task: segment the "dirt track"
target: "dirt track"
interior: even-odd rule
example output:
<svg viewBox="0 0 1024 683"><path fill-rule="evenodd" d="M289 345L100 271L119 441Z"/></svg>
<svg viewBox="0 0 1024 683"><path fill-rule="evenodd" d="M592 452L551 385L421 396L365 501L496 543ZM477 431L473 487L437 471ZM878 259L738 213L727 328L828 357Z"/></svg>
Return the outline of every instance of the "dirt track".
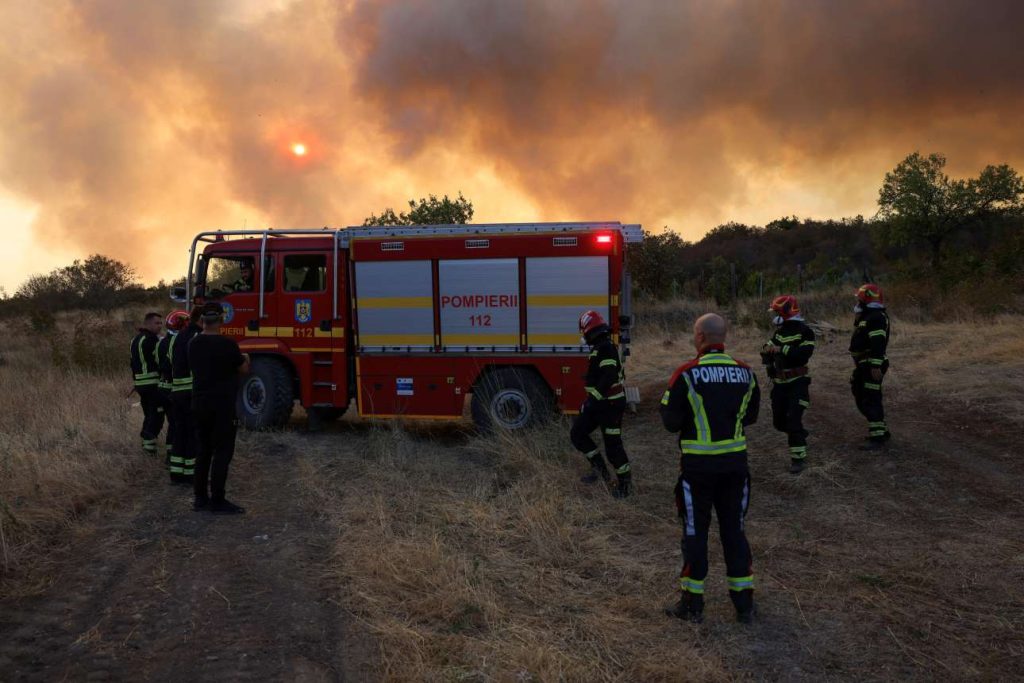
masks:
<svg viewBox="0 0 1024 683"><path fill-rule="evenodd" d="M224 517L190 512L190 490L170 486L157 474L138 484L145 492L135 504L100 521L75 542L54 581L40 596L0 605L0 679L26 681L93 680L289 680L312 681L343 679L340 612L322 587L324 540L315 518L302 509L296 488L295 455L269 444L257 458L239 458L229 485L238 500L260 500L244 517Z"/></svg>

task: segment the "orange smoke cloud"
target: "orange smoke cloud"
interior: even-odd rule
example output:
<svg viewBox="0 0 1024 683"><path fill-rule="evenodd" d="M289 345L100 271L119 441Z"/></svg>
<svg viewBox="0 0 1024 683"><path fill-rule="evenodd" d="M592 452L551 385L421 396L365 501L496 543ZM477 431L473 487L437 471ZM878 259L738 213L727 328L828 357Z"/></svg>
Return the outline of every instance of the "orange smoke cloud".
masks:
<svg viewBox="0 0 1024 683"><path fill-rule="evenodd" d="M620 219L681 228L691 237L729 219L761 221L784 214L823 215L871 211L882 175L912 149L946 152L955 172L972 173L986 163L1008 162L1024 168L1024 129L1017 120L1024 100L1024 53L1014 32L1024 24L1024 4L1008 0L983 3L931 0L808 3L795 0L736 2L433 0L429 3L209 0L6 3L0 10L5 34L0 49L0 188L39 208L32 227L39 241L130 260L149 278L181 273L188 236L209 227L340 225L415 196L461 190L476 203L479 220Z"/></svg>

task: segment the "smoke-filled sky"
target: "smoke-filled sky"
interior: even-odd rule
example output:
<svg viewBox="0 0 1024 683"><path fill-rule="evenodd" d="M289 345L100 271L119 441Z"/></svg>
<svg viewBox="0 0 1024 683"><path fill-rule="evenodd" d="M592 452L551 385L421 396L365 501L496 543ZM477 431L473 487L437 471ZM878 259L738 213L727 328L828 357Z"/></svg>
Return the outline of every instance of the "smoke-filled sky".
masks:
<svg viewBox="0 0 1024 683"><path fill-rule="evenodd" d="M129 261L148 282L182 274L191 235L208 228L342 226L415 196L462 192L475 203L477 221L622 220L657 230L666 225L693 239L726 220L760 223L785 215L826 217L873 213L882 175L912 150L945 152L953 175L974 174L989 162L1024 168L1024 3L1017 0L409 0L402 2L334 0L12 0L0 4L0 284L11 290L27 276L96 252Z"/></svg>

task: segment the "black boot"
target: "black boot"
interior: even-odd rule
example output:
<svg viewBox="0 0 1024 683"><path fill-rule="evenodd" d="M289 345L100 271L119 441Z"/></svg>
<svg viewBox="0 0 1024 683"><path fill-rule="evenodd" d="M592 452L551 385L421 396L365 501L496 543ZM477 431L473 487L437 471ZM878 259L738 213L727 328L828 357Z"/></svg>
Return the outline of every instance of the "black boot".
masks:
<svg viewBox="0 0 1024 683"><path fill-rule="evenodd" d="M703 609L704 605L703 596L687 592L683 592L678 602L672 605L667 606L664 610L665 614L692 623L699 624L703 622Z"/></svg>
<svg viewBox="0 0 1024 683"><path fill-rule="evenodd" d="M626 473L617 475L617 484L612 493L613 497L619 499L623 499L629 496L631 492L631 473L627 472Z"/></svg>
<svg viewBox="0 0 1024 683"><path fill-rule="evenodd" d="M790 474L798 474L802 472L806 467L805 458L792 458L791 463L789 470Z"/></svg>
<svg viewBox="0 0 1024 683"><path fill-rule="evenodd" d="M611 476L604 459L599 452L588 459L591 467L591 471L580 478L581 483L589 484L593 484L599 481L604 481L605 484L609 484L611 480Z"/></svg>
<svg viewBox="0 0 1024 683"><path fill-rule="evenodd" d="M750 624L754 622L756 615L756 608L753 598L753 590L744 590L740 591L730 591L730 597L736 610L736 619L738 623Z"/></svg>

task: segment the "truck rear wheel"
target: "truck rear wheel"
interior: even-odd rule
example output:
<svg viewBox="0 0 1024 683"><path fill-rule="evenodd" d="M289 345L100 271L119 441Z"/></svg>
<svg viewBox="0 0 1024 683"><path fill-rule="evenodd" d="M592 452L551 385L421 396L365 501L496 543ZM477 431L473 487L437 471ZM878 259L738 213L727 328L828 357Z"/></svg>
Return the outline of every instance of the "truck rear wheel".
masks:
<svg viewBox="0 0 1024 683"><path fill-rule="evenodd" d="M286 425L290 418L294 404L294 388L292 371L288 365L281 360L264 356L253 358L249 374L242 379L237 400L237 414L242 425L249 430L260 430L280 428Z"/></svg>
<svg viewBox="0 0 1024 683"><path fill-rule="evenodd" d="M501 429L512 431L529 427L551 419L554 407L551 391L543 380L532 370L512 368L503 368L488 372L480 379L474 389L471 404L472 419L479 429L486 431Z"/></svg>

